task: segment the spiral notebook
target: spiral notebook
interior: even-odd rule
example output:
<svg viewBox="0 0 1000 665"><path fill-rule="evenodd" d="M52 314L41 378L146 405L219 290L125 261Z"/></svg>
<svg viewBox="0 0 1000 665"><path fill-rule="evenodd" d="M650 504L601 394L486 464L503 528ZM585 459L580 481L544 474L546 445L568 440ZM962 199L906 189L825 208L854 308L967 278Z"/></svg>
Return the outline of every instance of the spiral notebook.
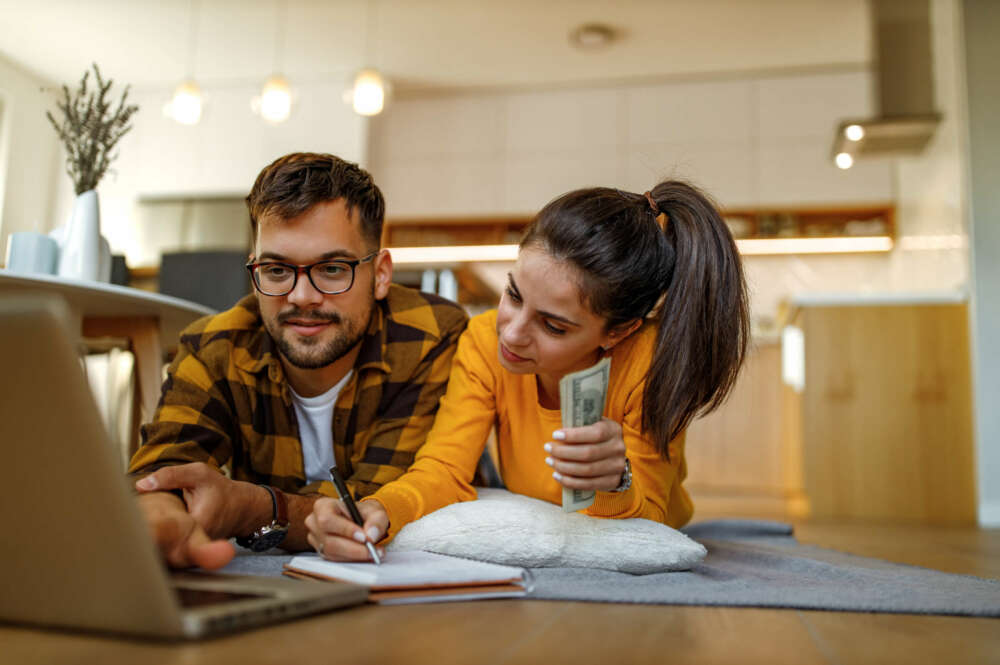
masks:
<svg viewBox="0 0 1000 665"><path fill-rule="evenodd" d="M369 601L384 604L396 604L524 597L530 589L530 573L524 569L421 551L387 552L381 564L354 562L331 562L313 553L296 556L285 566L284 573L290 577L351 582L370 587Z"/></svg>

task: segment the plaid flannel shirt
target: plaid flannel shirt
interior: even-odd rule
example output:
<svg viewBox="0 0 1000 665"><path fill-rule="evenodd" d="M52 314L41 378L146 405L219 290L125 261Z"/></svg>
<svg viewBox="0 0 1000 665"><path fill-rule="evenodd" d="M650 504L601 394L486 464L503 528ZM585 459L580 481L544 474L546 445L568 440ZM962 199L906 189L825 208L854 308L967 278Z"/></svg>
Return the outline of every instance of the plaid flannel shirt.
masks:
<svg viewBox="0 0 1000 665"><path fill-rule="evenodd" d="M337 495L330 482L306 484L301 443L290 391L273 340L264 328L255 297L250 295L225 312L196 321L182 332L178 352L170 367L153 421L141 427L142 444L131 461L129 474L144 475L166 465L201 461L229 472L232 479L272 485L289 492ZM458 304L394 284L386 298L377 302L351 377L336 400L332 425L335 460L356 497L364 497L404 473L423 444L445 390L458 337L466 327L467 317Z"/></svg>

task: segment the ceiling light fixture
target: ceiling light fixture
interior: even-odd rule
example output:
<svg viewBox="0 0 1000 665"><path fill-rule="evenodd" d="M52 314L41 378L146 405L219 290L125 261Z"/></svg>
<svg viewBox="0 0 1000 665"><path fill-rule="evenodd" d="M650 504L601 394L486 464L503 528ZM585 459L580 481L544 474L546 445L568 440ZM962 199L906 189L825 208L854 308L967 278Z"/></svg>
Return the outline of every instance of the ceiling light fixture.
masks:
<svg viewBox="0 0 1000 665"><path fill-rule="evenodd" d="M189 7L189 21L187 79L176 88L171 100L164 107L164 115L183 125L196 125L200 120L203 108L203 98L199 87L194 80L194 72L197 48L197 37L199 0L191 0Z"/></svg>
<svg viewBox="0 0 1000 665"><path fill-rule="evenodd" d="M848 153L842 152L835 155L835 163L837 167L843 170L851 168L854 163L854 158Z"/></svg>
<svg viewBox="0 0 1000 665"><path fill-rule="evenodd" d="M292 96L290 87L287 81L279 76L272 76L264 85L260 97L256 99L253 105L256 111L267 121L276 124L286 121L290 116L292 104Z"/></svg>
<svg viewBox="0 0 1000 665"><path fill-rule="evenodd" d="M264 83L260 96L251 99L251 109L267 121L273 124L282 123L290 117L293 102L291 88L287 80L279 74L275 73ZM275 1L275 15L273 23L275 27L273 59L273 72L279 72L283 70L284 38L287 19L287 1Z"/></svg>
<svg viewBox="0 0 1000 665"><path fill-rule="evenodd" d="M586 23L572 30L569 34L569 41L571 45L582 50L591 51L599 50L608 46L617 39L618 33L613 27L600 23Z"/></svg>
<svg viewBox="0 0 1000 665"><path fill-rule="evenodd" d="M195 125L200 121L202 110L202 98L200 89L194 81L190 80L182 83L177 87L171 100L167 105L165 111L167 115L177 122L184 125Z"/></svg>
<svg viewBox="0 0 1000 665"><path fill-rule="evenodd" d="M348 97L354 111L360 115L373 116L381 112L384 108L389 89L388 85L381 73L376 69L371 67L361 68L354 78L353 85ZM373 52L377 34L377 6L373 12L370 1L366 6L365 58L367 63L373 62Z"/></svg>
<svg viewBox="0 0 1000 665"><path fill-rule="evenodd" d="M929 0L869 0L869 5L872 30L874 116L866 118L847 118L837 124L829 158L836 160L841 153L848 153L855 162L863 159L921 154L932 140L942 119L935 102L935 78L933 70L932 27L933 3Z"/></svg>
<svg viewBox="0 0 1000 665"><path fill-rule="evenodd" d="M368 116L376 115L383 110L385 101L385 86L384 81L380 73L373 69L363 69L356 75L352 91L352 106L355 112L361 115Z"/></svg>

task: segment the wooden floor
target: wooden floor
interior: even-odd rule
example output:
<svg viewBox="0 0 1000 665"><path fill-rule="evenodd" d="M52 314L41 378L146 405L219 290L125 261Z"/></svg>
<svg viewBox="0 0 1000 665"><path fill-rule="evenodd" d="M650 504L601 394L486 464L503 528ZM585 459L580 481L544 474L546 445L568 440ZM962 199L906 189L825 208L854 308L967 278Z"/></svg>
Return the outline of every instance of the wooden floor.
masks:
<svg viewBox="0 0 1000 665"><path fill-rule="evenodd" d="M913 664L1000 663L1000 619L783 610L635 605L537 601L490 601L419 606L355 608L201 643L168 645L4 626L0 628L0 663L139 663L143 665L250 664L312 665L322 663L493 663L590 663L609 665L629 663L725 663L810 664L900 663ZM957 573L1000 578L1000 530L893 525L802 522L795 526L800 541L865 555Z"/></svg>

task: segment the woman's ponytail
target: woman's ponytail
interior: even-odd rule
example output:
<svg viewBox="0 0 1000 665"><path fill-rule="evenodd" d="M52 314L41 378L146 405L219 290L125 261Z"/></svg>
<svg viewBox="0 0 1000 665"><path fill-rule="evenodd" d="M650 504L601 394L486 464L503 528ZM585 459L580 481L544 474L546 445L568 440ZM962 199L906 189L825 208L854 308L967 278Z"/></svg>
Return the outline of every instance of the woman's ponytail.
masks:
<svg viewBox="0 0 1000 665"><path fill-rule="evenodd" d="M728 227L706 195L687 183L668 180L654 187L647 197L655 214L663 213L663 234L672 248L673 270L664 287L665 293L661 308L656 348L647 377L643 406L643 429L652 432L662 455L668 457L668 443L681 433L695 416L710 412L723 403L735 382L747 351L750 333L748 297L739 253Z"/></svg>
<svg viewBox="0 0 1000 665"><path fill-rule="evenodd" d="M554 258L567 261L577 268L581 279L580 290L592 311L605 319L608 330L644 319L661 302L658 341L647 376L643 405L642 430L650 434L663 458L669 459L669 444L697 414L712 410L722 403L735 381L747 349L749 337L748 301L739 254L727 226L704 194L684 182L670 181L659 184L645 196L610 188L581 189L560 196L542 209L523 237L521 247L540 245Z"/></svg>

